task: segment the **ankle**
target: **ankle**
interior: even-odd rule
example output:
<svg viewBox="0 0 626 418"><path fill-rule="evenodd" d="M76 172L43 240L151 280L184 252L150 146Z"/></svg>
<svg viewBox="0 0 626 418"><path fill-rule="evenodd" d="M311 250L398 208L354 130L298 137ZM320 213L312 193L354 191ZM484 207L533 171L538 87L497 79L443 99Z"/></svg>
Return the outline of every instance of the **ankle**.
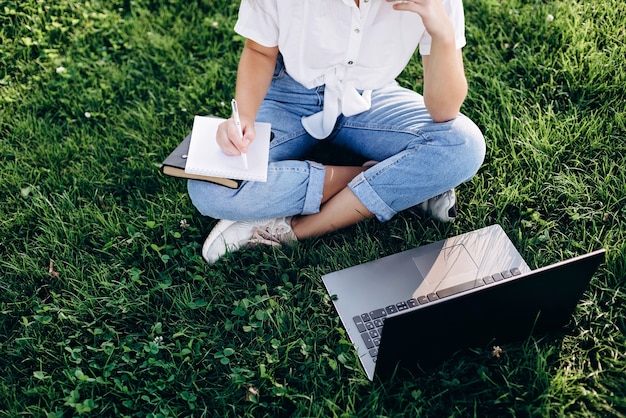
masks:
<svg viewBox="0 0 626 418"><path fill-rule="evenodd" d="M298 226L300 223L300 219L303 215L295 215L291 217L290 221L290 225L293 233L296 237L297 240L300 241L300 235L298 232Z"/></svg>

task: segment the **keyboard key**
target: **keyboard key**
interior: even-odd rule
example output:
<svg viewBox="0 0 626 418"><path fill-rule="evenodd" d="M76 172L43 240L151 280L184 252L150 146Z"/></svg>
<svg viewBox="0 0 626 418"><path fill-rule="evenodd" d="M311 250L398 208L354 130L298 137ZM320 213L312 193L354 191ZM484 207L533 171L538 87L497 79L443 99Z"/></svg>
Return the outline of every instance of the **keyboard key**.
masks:
<svg viewBox="0 0 626 418"><path fill-rule="evenodd" d="M495 273L497 274L493 274L492 277L496 282L504 280L503 279L503 277L501 273Z"/></svg>
<svg viewBox="0 0 626 418"><path fill-rule="evenodd" d="M375 319L383 317L387 315L385 309L380 308L382 309L377 309L369 313L369 317L371 317L371 319Z"/></svg>
<svg viewBox="0 0 626 418"><path fill-rule="evenodd" d="M421 296L417 298L417 300L421 306L422 305L425 304L429 302L428 298L425 296Z"/></svg>
<svg viewBox="0 0 626 418"><path fill-rule="evenodd" d="M367 322L371 320L370 316L368 315L370 314L365 313L363 314L361 314L361 319L365 322Z"/></svg>
<svg viewBox="0 0 626 418"><path fill-rule="evenodd" d="M401 303L397 303L396 306L398 311L402 311L408 309L406 302L399 302Z"/></svg>
<svg viewBox="0 0 626 418"><path fill-rule="evenodd" d="M390 305L385 308L387 314L392 314L397 312L398 311L395 305Z"/></svg>
<svg viewBox="0 0 626 418"><path fill-rule="evenodd" d="M367 332L366 333L362 333L361 336L364 342L367 349L371 349L375 347L375 346L371 338Z"/></svg>
<svg viewBox="0 0 626 418"><path fill-rule="evenodd" d="M483 281L479 279L479 280L463 283L444 289L438 290L436 293L439 298L443 298L449 296L463 292L474 288L479 287L484 285Z"/></svg>
<svg viewBox="0 0 626 418"><path fill-rule="evenodd" d="M506 271L501 272L501 274L505 280L506 279L510 278L514 275L508 270Z"/></svg>
<svg viewBox="0 0 626 418"><path fill-rule="evenodd" d="M355 323L359 332L364 332L366 329L364 324L360 316L356 316L352 318Z"/></svg>
<svg viewBox="0 0 626 418"><path fill-rule="evenodd" d="M380 328L382 327L384 322L383 319L379 318L379 319L374 320L374 325L376 328Z"/></svg>
<svg viewBox="0 0 626 418"><path fill-rule="evenodd" d="M380 336L377 330L374 329L369 332L370 337L372 338L376 338L380 337Z"/></svg>
<svg viewBox="0 0 626 418"><path fill-rule="evenodd" d="M516 267L510 270L513 276L521 275L521 271Z"/></svg>
<svg viewBox="0 0 626 418"><path fill-rule="evenodd" d="M409 299L407 302L408 307L411 308L417 306L419 304L416 299L412 298L413 299Z"/></svg>
<svg viewBox="0 0 626 418"><path fill-rule="evenodd" d="M494 279L490 276L485 276L487 277L483 277L482 280L485 284L489 284L494 283Z"/></svg>
<svg viewBox="0 0 626 418"><path fill-rule="evenodd" d="M427 296L428 300L432 302L433 301L438 300L438 298L436 294L434 293L429 293Z"/></svg>
<svg viewBox="0 0 626 418"><path fill-rule="evenodd" d="M369 353L371 357L376 358L378 353L378 350L376 348L372 348L374 349L369 350Z"/></svg>
<svg viewBox="0 0 626 418"><path fill-rule="evenodd" d="M368 331L369 330L375 329L375 326L373 322L372 321L368 321L370 322L365 323L365 327Z"/></svg>
<svg viewBox="0 0 626 418"><path fill-rule="evenodd" d="M379 338L374 338L373 341L376 347L377 345L377 348L380 344L381 339Z"/></svg>

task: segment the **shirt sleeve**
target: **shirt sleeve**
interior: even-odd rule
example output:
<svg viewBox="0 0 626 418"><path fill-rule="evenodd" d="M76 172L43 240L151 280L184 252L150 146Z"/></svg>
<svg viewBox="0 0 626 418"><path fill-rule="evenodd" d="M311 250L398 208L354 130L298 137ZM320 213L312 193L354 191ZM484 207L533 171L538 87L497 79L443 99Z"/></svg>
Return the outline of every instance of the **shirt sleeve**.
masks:
<svg viewBox="0 0 626 418"><path fill-rule="evenodd" d="M456 48L459 49L463 48L466 44L464 17L464 12L462 0L444 0L444 6L451 20L455 35L455 40ZM419 44L419 50L421 55L430 55L431 46L432 40L428 32L425 32Z"/></svg>
<svg viewBox="0 0 626 418"><path fill-rule="evenodd" d="M276 0L242 0L239 10L238 19L234 28L235 32L244 37L267 47L273 47L278 45L279 36L278 21L278 14Z"/></svg>

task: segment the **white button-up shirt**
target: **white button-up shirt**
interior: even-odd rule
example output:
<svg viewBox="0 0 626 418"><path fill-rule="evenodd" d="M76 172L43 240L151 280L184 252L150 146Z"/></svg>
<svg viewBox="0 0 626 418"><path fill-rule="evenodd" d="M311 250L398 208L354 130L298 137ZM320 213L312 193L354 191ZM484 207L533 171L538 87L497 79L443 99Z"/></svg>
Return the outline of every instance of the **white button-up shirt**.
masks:
<svg viewBox="0 0 626 418"><path fill-rule="evenodd" d="M339 115L351 116L370 109L371 90L382 87L396 78L408 63L418 47L422 55L430 55L431 38L425 29L420 16L412 12L394 10L391 3L381 0L362 0L359 7L351 0L242 0L235 29L237 33L264 46L271 47L278 46L282 54L288 74L308 89L325 84L324 107L322 112L303 118L303 126L315 138L322 139L330 134ZM465 45L463 6L461 0L442 0L453 24L457 49Z"/></svg>

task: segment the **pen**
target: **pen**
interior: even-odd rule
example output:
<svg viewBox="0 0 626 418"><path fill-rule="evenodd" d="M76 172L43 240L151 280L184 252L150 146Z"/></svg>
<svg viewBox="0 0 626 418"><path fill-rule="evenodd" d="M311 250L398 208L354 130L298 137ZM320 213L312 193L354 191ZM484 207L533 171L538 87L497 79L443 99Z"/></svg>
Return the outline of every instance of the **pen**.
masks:
<svg viewBox="0 0 626 418"><path fill-rule="evenodd" d="M234 121L238 129L238 132L241 139L243 139L243 134L239 115L237 103L235 99L234 98L231 102L232 110ZM242 152L241 156L243 160L245 169L247 170L248 168L247 154Z"/></svg>

